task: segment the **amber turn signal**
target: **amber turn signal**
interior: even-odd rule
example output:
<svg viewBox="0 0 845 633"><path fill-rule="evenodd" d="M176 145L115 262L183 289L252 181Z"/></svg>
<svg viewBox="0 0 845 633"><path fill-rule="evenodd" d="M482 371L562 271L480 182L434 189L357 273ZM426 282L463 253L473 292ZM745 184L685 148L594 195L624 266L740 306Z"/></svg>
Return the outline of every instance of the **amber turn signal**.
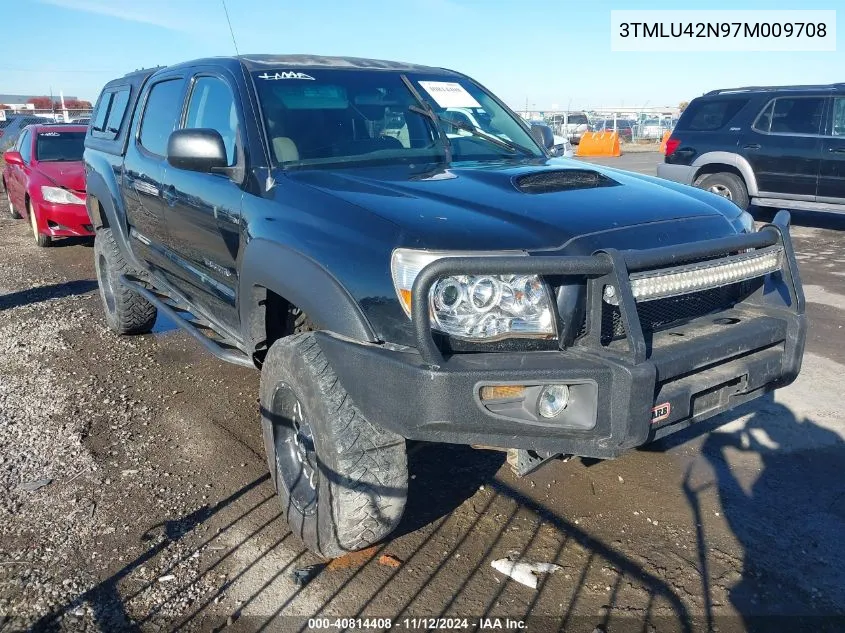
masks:
<svg viewBox="0 0 845 633"><path fill-rule="evenodd" d="M524 397L526 388L521 385L490 385L481 387L480 392L480 398L482 401L489 400L519 399Z"/></svg>

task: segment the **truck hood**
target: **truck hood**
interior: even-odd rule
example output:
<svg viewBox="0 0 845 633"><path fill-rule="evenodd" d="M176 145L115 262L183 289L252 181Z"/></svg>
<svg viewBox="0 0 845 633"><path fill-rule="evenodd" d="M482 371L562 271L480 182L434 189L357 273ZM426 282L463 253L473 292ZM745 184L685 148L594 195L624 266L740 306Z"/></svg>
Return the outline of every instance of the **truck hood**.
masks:
<svg viewBox="0 0 845 633"><path fill-rule="evenodd" d="M75 161L73 162L57 161L55 162L38 162L35 167L38 171L59 186L75 191L85 191L86 187L83 163Z"/></svg>
<svg viewBox="0 0 845 633"><path fill-rule="evenodd" d="M654 225L650 236L648 247L732 234L735 230L715 199L711 205L705 192L663 184L636 175L569 160L553 159L540 163L464 164L446 169L429 166L427 170L411 166L372 167L326 171L286 171L287 177L371 212L401 227L401 246L436 249L509 250L556 251L577 244L595 243L585 237L603 232L602 247L637 248L647 244L632 244L630 231L619 231L635 226ZM658 230L671 224L672 230Z"/></svg>

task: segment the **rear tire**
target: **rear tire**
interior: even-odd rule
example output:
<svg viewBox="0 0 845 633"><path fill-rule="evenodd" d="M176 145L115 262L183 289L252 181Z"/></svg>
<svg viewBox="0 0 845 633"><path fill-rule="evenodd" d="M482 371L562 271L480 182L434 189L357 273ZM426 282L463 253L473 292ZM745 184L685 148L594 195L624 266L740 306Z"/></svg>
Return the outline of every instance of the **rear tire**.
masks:
<svg viewBox="0 0 845 633"><path fill-rule="evenodd" d="M730 200L743 210L747 209L750 201L746 185L740 177L732 173L726 172L718 173L707 175L696 184L697 187L717 194Z"/></svg>
<svg viewBox="0 0 845 633"><path fill-rule="evenodd" d="M37 217L32 206L31 201L27 201L27 209L34 238L38 247L47 247L51 245L52 241L51 237L40 232L38 225Z"/></svg>
<svg viewBox="0 0 845 633"><path fill-rule="evenodd" d="M370 423L354 405L324 356L313 334L305 332L279 339L271 346L262 366L260 395L262 426L269 463L290 529L314 552L326 558L332 558L373 545L394 530L402 516L407 495L408 474L404 437Z"/></svg>
<svg viewBox="0 0 845 633"><path fill-rule="evenodd" d="M119 277L124 274L137 274L125 260L119 250L112 234L112 230L103 228L97 231L94 244L95 265L100 293L108 326L114 331L120 334L142 334L150 332L158 315L156 307L139 294L121 283Z"/></svg>

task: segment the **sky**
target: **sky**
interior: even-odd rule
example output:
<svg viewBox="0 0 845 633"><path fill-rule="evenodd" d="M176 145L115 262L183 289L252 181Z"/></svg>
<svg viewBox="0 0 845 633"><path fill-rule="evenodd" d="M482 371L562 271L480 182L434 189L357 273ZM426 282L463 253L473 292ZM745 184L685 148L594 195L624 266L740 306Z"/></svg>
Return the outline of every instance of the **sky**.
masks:
<svg viewBox="0 0 845 633"><path fill-rule="evenodd" d="M610 51L610 10L616 9L834 9L845 6L843 0L813 0L809 3L779 0L688 1L666 0L536 0L517 2L510 0L225 0L240 53L303 53L367 57L405 61L455 69L474 77L515 109L546 110L600 108L604 106L672 106L716 88L755 84L822 83L845 81L845 28L838 30L837 52L761 52L635 53ZM0 94L67 94L94 101L104 83L131 70L235 52L221 0L17 0L4 6L0 28L5 53L0 59Z"/></svg>

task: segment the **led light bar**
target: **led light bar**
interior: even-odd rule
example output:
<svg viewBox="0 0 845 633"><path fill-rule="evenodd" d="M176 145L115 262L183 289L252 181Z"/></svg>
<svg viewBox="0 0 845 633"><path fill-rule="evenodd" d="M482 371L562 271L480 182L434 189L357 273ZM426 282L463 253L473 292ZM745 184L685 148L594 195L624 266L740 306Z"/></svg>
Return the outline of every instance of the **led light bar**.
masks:
<svg viewBox="0 0 845 633"><path fill-rule="evenodd" d="M781 266L783 251L782 246L773 246L713 261L633 274L629 277L633 295L636 301L642 302L687 294L711 289L760 277L779 270ZM606 302L613 305L618 305L618 296L615 288L609 285L604 288L603 297Z"/></svg>

